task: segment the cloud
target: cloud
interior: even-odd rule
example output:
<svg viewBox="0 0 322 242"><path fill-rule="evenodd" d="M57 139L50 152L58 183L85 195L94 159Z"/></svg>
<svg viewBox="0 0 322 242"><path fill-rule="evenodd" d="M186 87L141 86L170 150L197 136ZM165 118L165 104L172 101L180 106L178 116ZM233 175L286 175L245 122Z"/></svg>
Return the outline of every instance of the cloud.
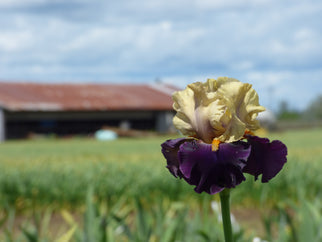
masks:
<svg viewBox="0 0 322 242"><path fill-rule="evenodd" d="M322 2L313 0L304 2L299 0L273 1L264 0L204 1L191 0L155 1L140 0L98 1L72 0L68 1L58 0L8 0L0 2L0 79L51 81L61 80L68 81L151 81L158 78L184 86L188 81L204 80L208 77L229 76L254 83L266 97L268 87L275 86L274 94L277 100L285 97L296 106L302 108L310 100L309 96L322 91L321 84L314 88L309 83L317 83L321 79L322 43L321 18ZM300 86L299 79L308 78L308 84ZM302 102L298 100L299 91L303 97Z"/></svg>

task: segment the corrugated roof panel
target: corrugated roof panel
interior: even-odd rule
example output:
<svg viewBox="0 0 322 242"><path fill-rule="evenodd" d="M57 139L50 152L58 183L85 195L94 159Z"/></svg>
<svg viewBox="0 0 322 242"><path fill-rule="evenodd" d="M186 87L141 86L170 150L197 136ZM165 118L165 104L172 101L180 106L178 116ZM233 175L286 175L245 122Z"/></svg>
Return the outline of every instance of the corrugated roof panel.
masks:
<svg viewBox="0 0 322 242"><path fill-rule="evenodd" d="M114 84L50 84L28 83L16 83L0 82L0 106L5 109L13 111L60 111L64 110L69 111L80 111L84 110L88 111L109 110L172 110L171 90L175 91L176 88L167 86L161 87L146 85Z"/></svg>

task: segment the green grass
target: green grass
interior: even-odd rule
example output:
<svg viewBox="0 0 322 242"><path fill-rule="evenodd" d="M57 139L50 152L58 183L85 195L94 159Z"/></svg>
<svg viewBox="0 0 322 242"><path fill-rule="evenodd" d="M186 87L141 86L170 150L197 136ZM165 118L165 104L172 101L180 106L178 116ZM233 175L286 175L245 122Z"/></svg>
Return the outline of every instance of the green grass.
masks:
<svg viewBox="0 0 322 242"><path fill-rule="evenodd" d="M193 192L193 188L171 176L165 167L166 163L160 151L160 145L167 137L152 137L135 139L123 139L107 142L102 142L90 139L45 140L27 141L11 141L0 144L0 200L2 204L6 203L15 204L19 207L28 206L35 203L42 204L55 203L59 205L78 205L84 201L86 190L89 185L93 185L96 195L100 198L116 198L122 195L130 197L146 197L165 196L171 199L180 199L207 197L207 194L197 195ZM311 198L320 195L319 190L322 179L320 175L322 171L322 129L313 129L271 134L271 139L281 139L288 147L288 162L279 175L267 184L263 184L258 181L254 183L252 177L248 176L246 181L233 191L234 199L240 203L252 201L259 202L290 197L294 199L304 196Z"/></svg>
<svg viewBox="0 0 322 242"><path fill-rule="evenodd" d="M159 145L160 141L155 139L123 139L112 142L102 142L86 139L78 139L74 140L52 140L8 142L0 145L0 167L1 171L0 178L0 191L2 199L7 199L10 203L15 202L20 198L40 203L52 202L77 204L83 202L88 185L94 185L97 196L118 196L126 192L131 196L139 195L138 190L144 193L162 189L169 180L162 180L161 177L165 177L166 172L160 156Z"/></svg>
<svg viewBox="0 0 322 242"><path fill-rule="evenodd" d="M102 235L117 236L116 232L119 226L126 228L129 238L144 236L160 238L152 241L173 241L171 240L161 240L163 230L157 230L155 226L181 232L177 234L171 233L166 236L185 237L184 241L209 241L216 222L216 230L221 231L220 224L213 219L217 217L209 212L210 201L218 200L218 196L211 196L207 194L196 194L191 187L182 180L175 179L165 167L166 162L160 151L160 144L170 137L150 137L136 139L126 138L108 142L102 142L91 139L48 139L29 141L11 141L0 144L0 208L0 235L2 221L6 221L7 228L14 210L26 215L32 222L34 214L38 216L48 209L58 211L62 209L78 213L86 211L86 216L92 217L83 230L76 222L70 222L71 229L78 225L72 241L78 241L87 231L102 231ZM262 216L266 216L267 238L273 236L278 224L281 236L279 241L286 241L284 238L290 230L289 224L280 222L289 219L288 210L295 212L296 228L304 230L310 215L300 207L309 207L314 205L313 211L321 211L321 194L322 175L322 129L311 129L269 134L270 139L281 139L288 147L288 162L280 173L268 183L254 182L253 177L247 175L247 180L232 191L232 210L256 209ZM92 189L94 205L86 204L89 188ZM101 230L100 223L102 219L111 219L110 226ZM12 228L5 230L7 238L14 235ZM320 216L311 227L319 228ZM24 235L32 236L30 230L25 230ZM100 213L101 204L108 204ZM275 211L275 217L271 216L270 211ZM127 239L121 240L115 239L115 241L130 241ZM115 214L108 211L115 209ZM179 208L171 209L179 204ZM315 228L311 234L315 236ZM218 241L221 241L218 231ZM94 211L93 205L98 206ZM42 236L36 233L37 238Z"/></svg>

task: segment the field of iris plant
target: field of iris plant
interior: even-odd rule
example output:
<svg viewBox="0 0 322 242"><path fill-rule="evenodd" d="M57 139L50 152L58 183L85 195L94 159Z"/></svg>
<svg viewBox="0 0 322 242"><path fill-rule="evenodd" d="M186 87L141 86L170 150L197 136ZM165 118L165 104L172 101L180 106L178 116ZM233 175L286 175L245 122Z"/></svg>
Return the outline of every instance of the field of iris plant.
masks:
<svg viewBox="0 0 322 242"><path fill-rule="evenodd" d="M107 142L101 142L91 139L71 139L65 140L49 139L29 141L10 141L0 144L0 241L161 241L222 241L222 231L218 208L219 195L196 194L191 186L173 177L165 167L166 162L160 151L160 144L170 137L147 137L149 138L123 139ZM322 225L322 148L322 129L312 129L269 134L270 139L280 139L288 146L288 161L282 171L266 185L255 181L248 175L246 181L232 190L232 212L235 216L234 228L236 241L251 241L255 236L270 241L320 241L322 237L320 229Z"/></svg>

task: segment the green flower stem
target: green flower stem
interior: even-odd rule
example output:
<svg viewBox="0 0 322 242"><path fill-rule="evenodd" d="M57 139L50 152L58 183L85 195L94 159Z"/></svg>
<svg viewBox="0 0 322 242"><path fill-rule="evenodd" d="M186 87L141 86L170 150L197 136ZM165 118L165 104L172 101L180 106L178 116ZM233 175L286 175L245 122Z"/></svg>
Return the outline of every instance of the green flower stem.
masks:
<svg viewBox="0 0 322 242"><path fill-rule="evenodd" d="M233 237L231 220L230 211L230 191L229 189L225 189L221 192L220 193L221 207L223 226L224 232L225 242L233 242Z"/></svg>

